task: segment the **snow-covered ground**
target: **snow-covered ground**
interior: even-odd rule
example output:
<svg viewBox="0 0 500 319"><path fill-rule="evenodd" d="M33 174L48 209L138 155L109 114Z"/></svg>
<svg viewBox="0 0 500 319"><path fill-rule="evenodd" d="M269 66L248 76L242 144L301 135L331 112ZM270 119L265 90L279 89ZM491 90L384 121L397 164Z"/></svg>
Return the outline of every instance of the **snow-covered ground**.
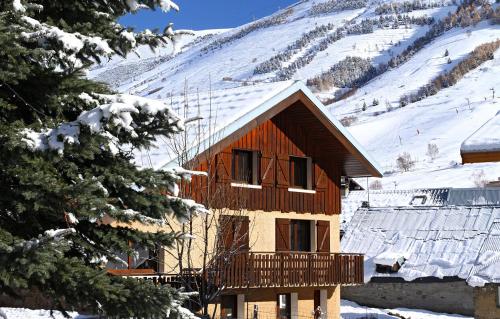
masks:
<svg viewBox="0 0 500 319"><path fill-rule="evenodd" d="M0 319L46 319L65 319L65 316L59 311L53 311L52 313L48 310L38 309L34 310L25 308L18 308L0 307ZM77 319L85 319L96 318L93 316L79 315L78 313L74 312L68 312L70 318Z"/></svg>
<svg viewBox="0 0 500 319"><path fill-rule="evenodd" d="M341 303L341 319L365 319L369 318L386 319L397 319L402 317L391 316L390 313L413 319L472 319L472 318L459 315L432 312L424 310L399 308L395 309L381 309L365 307L350 301L342 300ZM8 308L4 307L0 309L0 318L5 319L43 319L47 318L59 319L63 319L64 317L59 311L53 311L52 318L49 310L34 310L23 308ZM89 319L94 317L89 316L79 315L74 312L69 312L70 318L79 319Z"/></svg>
<svg viewBox="0 0 500 319"><path fill-rule="evenodd" d="M382 309L366 307L357 304L347 300L341 300L341 319L366 319L370 318L377 319L397 319L402 317L410 319L471 319L473 318L454 314L438 313L425 310L400 308L392 309Z"/></svg>

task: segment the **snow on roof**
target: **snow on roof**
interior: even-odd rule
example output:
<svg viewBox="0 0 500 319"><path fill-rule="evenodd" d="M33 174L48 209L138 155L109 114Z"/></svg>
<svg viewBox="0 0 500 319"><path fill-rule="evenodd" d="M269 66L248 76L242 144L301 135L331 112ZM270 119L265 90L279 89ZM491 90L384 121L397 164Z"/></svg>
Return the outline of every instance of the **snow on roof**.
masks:
<svg viewBox="0 0 500 319"><path fill-rule="evenodd" d="M373 258L374 263L376 264L388 266L392 266L396 264L397 263L400 265L404 264L404 260L408 259L408 258L405 252L401 252L385 251L378 255Z"/></svg>
<svg viewBox="0 0 500 319"><path fill-rule="evenodd" d="M408 281L424 277L435 277L440 278L454 276L464 279L472 286L481 286L488 282L500 282L498 269L500 269L500 207L488 207L484 206L470 207L457 207L444 206L438 207L373 208L360 209L355 213L341 242L341 248L344 252L365 254L365 281L369 281L373 277L400 277ZM396 254L404 253L408 258L397 273L376 273L374 259L382 253L389 252Z"/></svg>
<svg viewBox="0 0 500 319"><path fill-rule="evenodd" d="M341 226L342 230L346 228L355 212L362 206L363 202L369 202L370 207L389 207L412 206L441 206L447 201L448 195L450 189L446 188L440 188L436 189L424 189L402 190L377 190L351 191L346 198L342 198Z"/></svg>
<svg viewBox="0 0 500 319"><path fill-rule="evenodd" d="M496 152L500 152L500 111L496 115L484 124L476 131L463 142L461 146L461 152L464 153L485 152L490 151Z"/></svg>
<svg viewBox="0 0 500 319"><path fill-rule="evenodd" d="M171 97L170 101L172 109L188 120L198 118L187 130L187 141L194 141L187 145L187 158L192 158L236 132L259 116L274 108L277 104L293 94L302 91L326 117L330 124L334 126L354 147L373 169L381 175L381 170L378 164L364 149L332 114L301 81L286 81L281 82L265 83L234 88ZM178 165L178 155L173 151L172 144L167 141L159 140L156 144L156 148L136 155L136 161L139 165L159 168Z"/></svg>

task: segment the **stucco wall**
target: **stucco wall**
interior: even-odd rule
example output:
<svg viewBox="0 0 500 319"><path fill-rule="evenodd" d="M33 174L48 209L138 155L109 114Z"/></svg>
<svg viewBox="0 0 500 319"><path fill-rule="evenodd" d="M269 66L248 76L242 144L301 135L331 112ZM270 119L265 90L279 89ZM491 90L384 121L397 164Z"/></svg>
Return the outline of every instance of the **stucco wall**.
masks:
<svg viewBox="0 0 500 319"><path fill-rule="evenodd" d="M461 314L470 316L474 315L473 288L469 286L463 281L451 281L453 282L393 283L369 283L363 286L349 287L343 287L341 297L344 299L351 300L363 305L382 308L393 308L400 307L425 309L438 312L444 312ZM487 317L490 318L500 318L500 317Z"/></svg>
<svg viewBox="0 0 500 319"><path fill-rule="evenodd" d="M275 319L277 307L277 295L281 293L297 293L297 310L296 314L292 309L292 313L296 319L314 318L313 314L314 306L314 294L315 288L307 288L272 288L250 289L230 292L236 294L244 294L245 297L243 313L239 313L239 318L253 318L254 305L258 305L258 319ZM336 319L340 318L340 287L333 287L329 288L319 288L326 290L327 300L325 319ZM215 318L220 318L220 307L217 307ZM214 305L209 308L213 311Z"/></svg>
<svg viewBox="0 0 500 319"><path fill-rule="evenodd" d="M475 309L474 318L479 319L485 319L500 318L500 308L497 303L498 297L498 290L500 285L490 284L484 287L480 287L474 288L474 303Z"/></svg>
<svg viewBox="0 0 500 319"><path fill-rule="evenodd" d="M220 210L214 210L208 218L212 219L212 227L210 227L208 239L209 255L215 247L215 241L217 228L215 224L221 214L230 215L248 216L250 224L249 227L249 243L251 251L266 252L270 252L275 251L275 222L276 218L283 218L309 220L330 220L330 248L331 252L338 252L340 248L339 227L339 215L308 214L296 213L269 212L259 211L242 211ZM204 226L203 220L204 216L199 216L193 219L193 235L197 238L193 239L191 250L191 268L201 268L203 258L204 238L205 238L203 230ZM180 248L176 247L169 249L164 253L164 262L161 269L162 272L173 273L177 273L178 259ZM172 225L176 231L180 231L183 226L186 232L189 226L176 223ZM184 267L187 267L187 258L184 258ZM185 251L184 256L187 255Z"/></svg>

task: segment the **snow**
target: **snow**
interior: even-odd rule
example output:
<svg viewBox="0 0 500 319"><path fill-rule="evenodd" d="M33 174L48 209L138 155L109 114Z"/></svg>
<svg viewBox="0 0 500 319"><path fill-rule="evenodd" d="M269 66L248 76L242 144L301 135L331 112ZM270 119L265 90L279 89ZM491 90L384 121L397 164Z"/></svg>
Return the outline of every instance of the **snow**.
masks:
<svg viewBox="0 0 500 319"><path fill-rule="evenodd" d="M373 262L376 264L388 266L392 266L396 264L397 262L400 266L401 265L403 264L405 260L409 258L408 254L404 252L385 251L378 255L373 258Z"/></svg>
<svg viewBox="0 0 500 319"><path fill-rule="evenodd" d="M354 302L346 300L341 300L341 319L364 319L368 318L387 319L396 319L401 317L415 319L471 319L473 318L455 314L438 313L425 310L417 309L395 308L397 309L381 309L362 306ZM388 314L390 313L399 315L400 317Z"/></svg>
<svg viewBox="0 0 500 319"><path fill-rule="evenodd" d="M498 269L500 262L500 207L490 206L444 206L440 207L395 207L360 209L353 216L341 241L341 250L345 252L365 254L365 281L369 281L372 277L399 277L409 281L424 277L435 277L439 278L456 276L465 280L472 286L481 286L488 282L499 282ZM406 259L397 273L377 273L374 265L378 263L389 264L401 256Z"/></svg>
<svg viewBox="0 0 500 319"><path fill-rule="evenodd" d="M470 72L457 84L423 100L400 109L397 104L400 96L413 92L442 72L452 68L477 46L499 38L500 26L482 22L474 26L450 30L427 45L404 64L383 74L359 89L353 97L328 106L338 119L348 116L356 116L359 120L347 129L383 167L385 177L381 181L385 190L467 187L475 187L473 175L484 170L485 180L497 180L500 175L500 166L489 163L461 165L460 148L462 142L500 110L498 93L494 100L490 88L500 86L500 53L495 54L495 59ZM248 25L217 32L213 37L203 38L201 32L195 36L184 38L195 43L173 55L169 53L147 53L146 49L141 52L142 58L132 55L126 59L113 57L111 62L93 70L89 76L110 82L119 92L128 92L166 101L185 92L190 96L190 114L196 113L196 92L216 91L227 88L228 95L236 87L273 79L276 74L253 75L256 66L281 52L307 32L321 25L331 23L338 27L367 18L375 19L374 9L381 2L369 2L366 8L336 12L313 17L308 14L314 1L303 1L287 8L293 10L281 24L256 30L209 53L203 53L201 49L219 39L235 34ZM427 31L429 27L412 25L407 28L391 29L377 29L370 35L348 35L317 54L311 62L296 73L294 79L306 80L318 75L346 56L370 57L374 63L384 62L407 47L410 43ZM158 158L170 152L160 140L159 149L141 155L137 163L148 166L162 165ZM413 11L408 14L416 17L427 16L440 19L456 9L455 4L430 9ZM402 152L408 152L417 163L409 172L399 172L395 160ZM426 154L428 143L437 144L439 155L432 161ZM217 119L228 118L238 109L224 109L217 106ZM293 56L289 63L322 40L319 36ZM322 98L331 98L333 91L318 92ZM448 64L444 53L447 48L452 63ZM366 100L368 111L362 112L361 107ZM380 102L378 106L370 106L374 98ZM208 108L201 108L201 116L206 116Z"/></svg>
<svg viewBox="0 0 500 319"><path fill-rule="evenodd" d="M500 151L500 111L491 119L482 126L462 143L461 148L461 152L466 153L476 152L493 151Z"/></svg>
<svg viewBox="0 0 500 319"><path fill-rule="evenodd" d="M52 314L50 310L36 309L18 308L0 307L0 318L5 319L40 319L44 318L51 319L49 318L58 319L65 319L65 316L59 311L53 311ZM68 312L70 318L77 319L81 319L94 318L91 316L80 315L76 312Z"/></svg>
<svg viewBox="0 0 500 319"><path fill-rule="evenodd" d="M115 154L119 150L117 138L108 129L108 124L112 124L115 129L127 131L133 137L138 136L134 129L138 123L134 123L132 114L140 113L147 116L146 124L153 120L156 115L162 113L169 117L170 124L179 131L183 129L183 123L180 117L172 112L168 104L160 101L129 95L98 95L104 103L88 111L81 112L76 121L61 124L57 127L52 129L47 129L40 132L36 132L30 129L25 129L20 133L25 136L22 139L31 149L44 151L49 150L54 150L61 154L63 154L65 143L72 144L79 143L80 126L84 125L90 128L91 132L96 133L108 138L110 150ZM84 101L89 101L90 95L86 94L82 96Z"/></svg>
<svg viewBox="0 0 500 319"><path fill-rule="evenodd" d="M347 300L341 300L341 319L363 319L369 317L374 317L380 319L397 319L396 316L389 315L389 313L398 314L406 318L419 319L472 319L472 318L459 315L433 312L424 310L416 309L397 308L395 309L381 309L366 307ZM65 319L61 312L57 311L53 311L52 318L49 310L38 309L16 308L0 307L0 318L7 319L46 319L44 318ZM77 319L81 319L94 318L94 316L88 316L79 314L75 312L69 312L70 318ZM179 305L175 305L176 311L180 311L188 315L189 315L184 308L180 309Z"/></svg>
<svg viewBox="0 0 500 319"><path fill-rule="evenodd" d="M18 12L23 13L27 10L26 9L22 4L20 0L13 0L13 6L14 10Z"/></svg>

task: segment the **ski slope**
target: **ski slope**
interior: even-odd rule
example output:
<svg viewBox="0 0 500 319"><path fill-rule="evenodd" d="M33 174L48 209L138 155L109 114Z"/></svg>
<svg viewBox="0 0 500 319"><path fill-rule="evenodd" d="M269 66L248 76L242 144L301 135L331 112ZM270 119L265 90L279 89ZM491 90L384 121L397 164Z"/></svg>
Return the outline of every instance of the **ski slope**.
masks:
<svg viewBox="0 0 500 319"><path fill-rule="evenodd" d="M492 87L500 93L500 52L495 53L495 59L487 62L469 73L455 85L421 101L399 108L399 97L414 92L440 74L451 69L479 45L500 38L500 26L484 21L475 26L454 28L439 36L416 53L406 62L381 74L358 89L355 94L344 100L328 105L337 118L352 117L356 120L348 129L385 169L385 176L381 181L384 189L434 188L439 187L473 187L477 182L497 180L500 176L500 165L492 163L461 165L460 146L463 141L500 110L499 96L492 97ZM380 18L374 11L380 4L405 1L377 0L367 1L366 6L316 15L311 11L314 5L328 0L303 0L270 16L234 29L197 31L181 40L177 48L169 47L150 54L142 47L139 56L115 59L97 66L90 72L89 77L109 82L115 90L167 101L173 95L229 88L275 80L276 72L254 75L255 67L282 52L308 32L322 25L334 24L329 33L312 38L281 65L286 68L337 29L358 23L362 20ZM400 53L430 29L428 25L409 24L405 26L375 28L373 33L348 35L330 44L294 73L291 79L306 81L320 74L348 56L369 58L375 66ZM411 17L432 17L436 20L442 19L458 8L450 2L437 0L427 3L438 3L437 7L407 12ZM396 157L404 152L409 153L416 164L407 172L401 172L396 165ZM323 100L327 100L344 89L331 88L316 93ZM439 153L435 159L430 159L426 154L428 143L437 144ZM254 26L277 17L283 18L280 23L258 27ZM373 99L380 101L378 105L372 106ZM491 1L494 9L499 5Z"/></svg>

